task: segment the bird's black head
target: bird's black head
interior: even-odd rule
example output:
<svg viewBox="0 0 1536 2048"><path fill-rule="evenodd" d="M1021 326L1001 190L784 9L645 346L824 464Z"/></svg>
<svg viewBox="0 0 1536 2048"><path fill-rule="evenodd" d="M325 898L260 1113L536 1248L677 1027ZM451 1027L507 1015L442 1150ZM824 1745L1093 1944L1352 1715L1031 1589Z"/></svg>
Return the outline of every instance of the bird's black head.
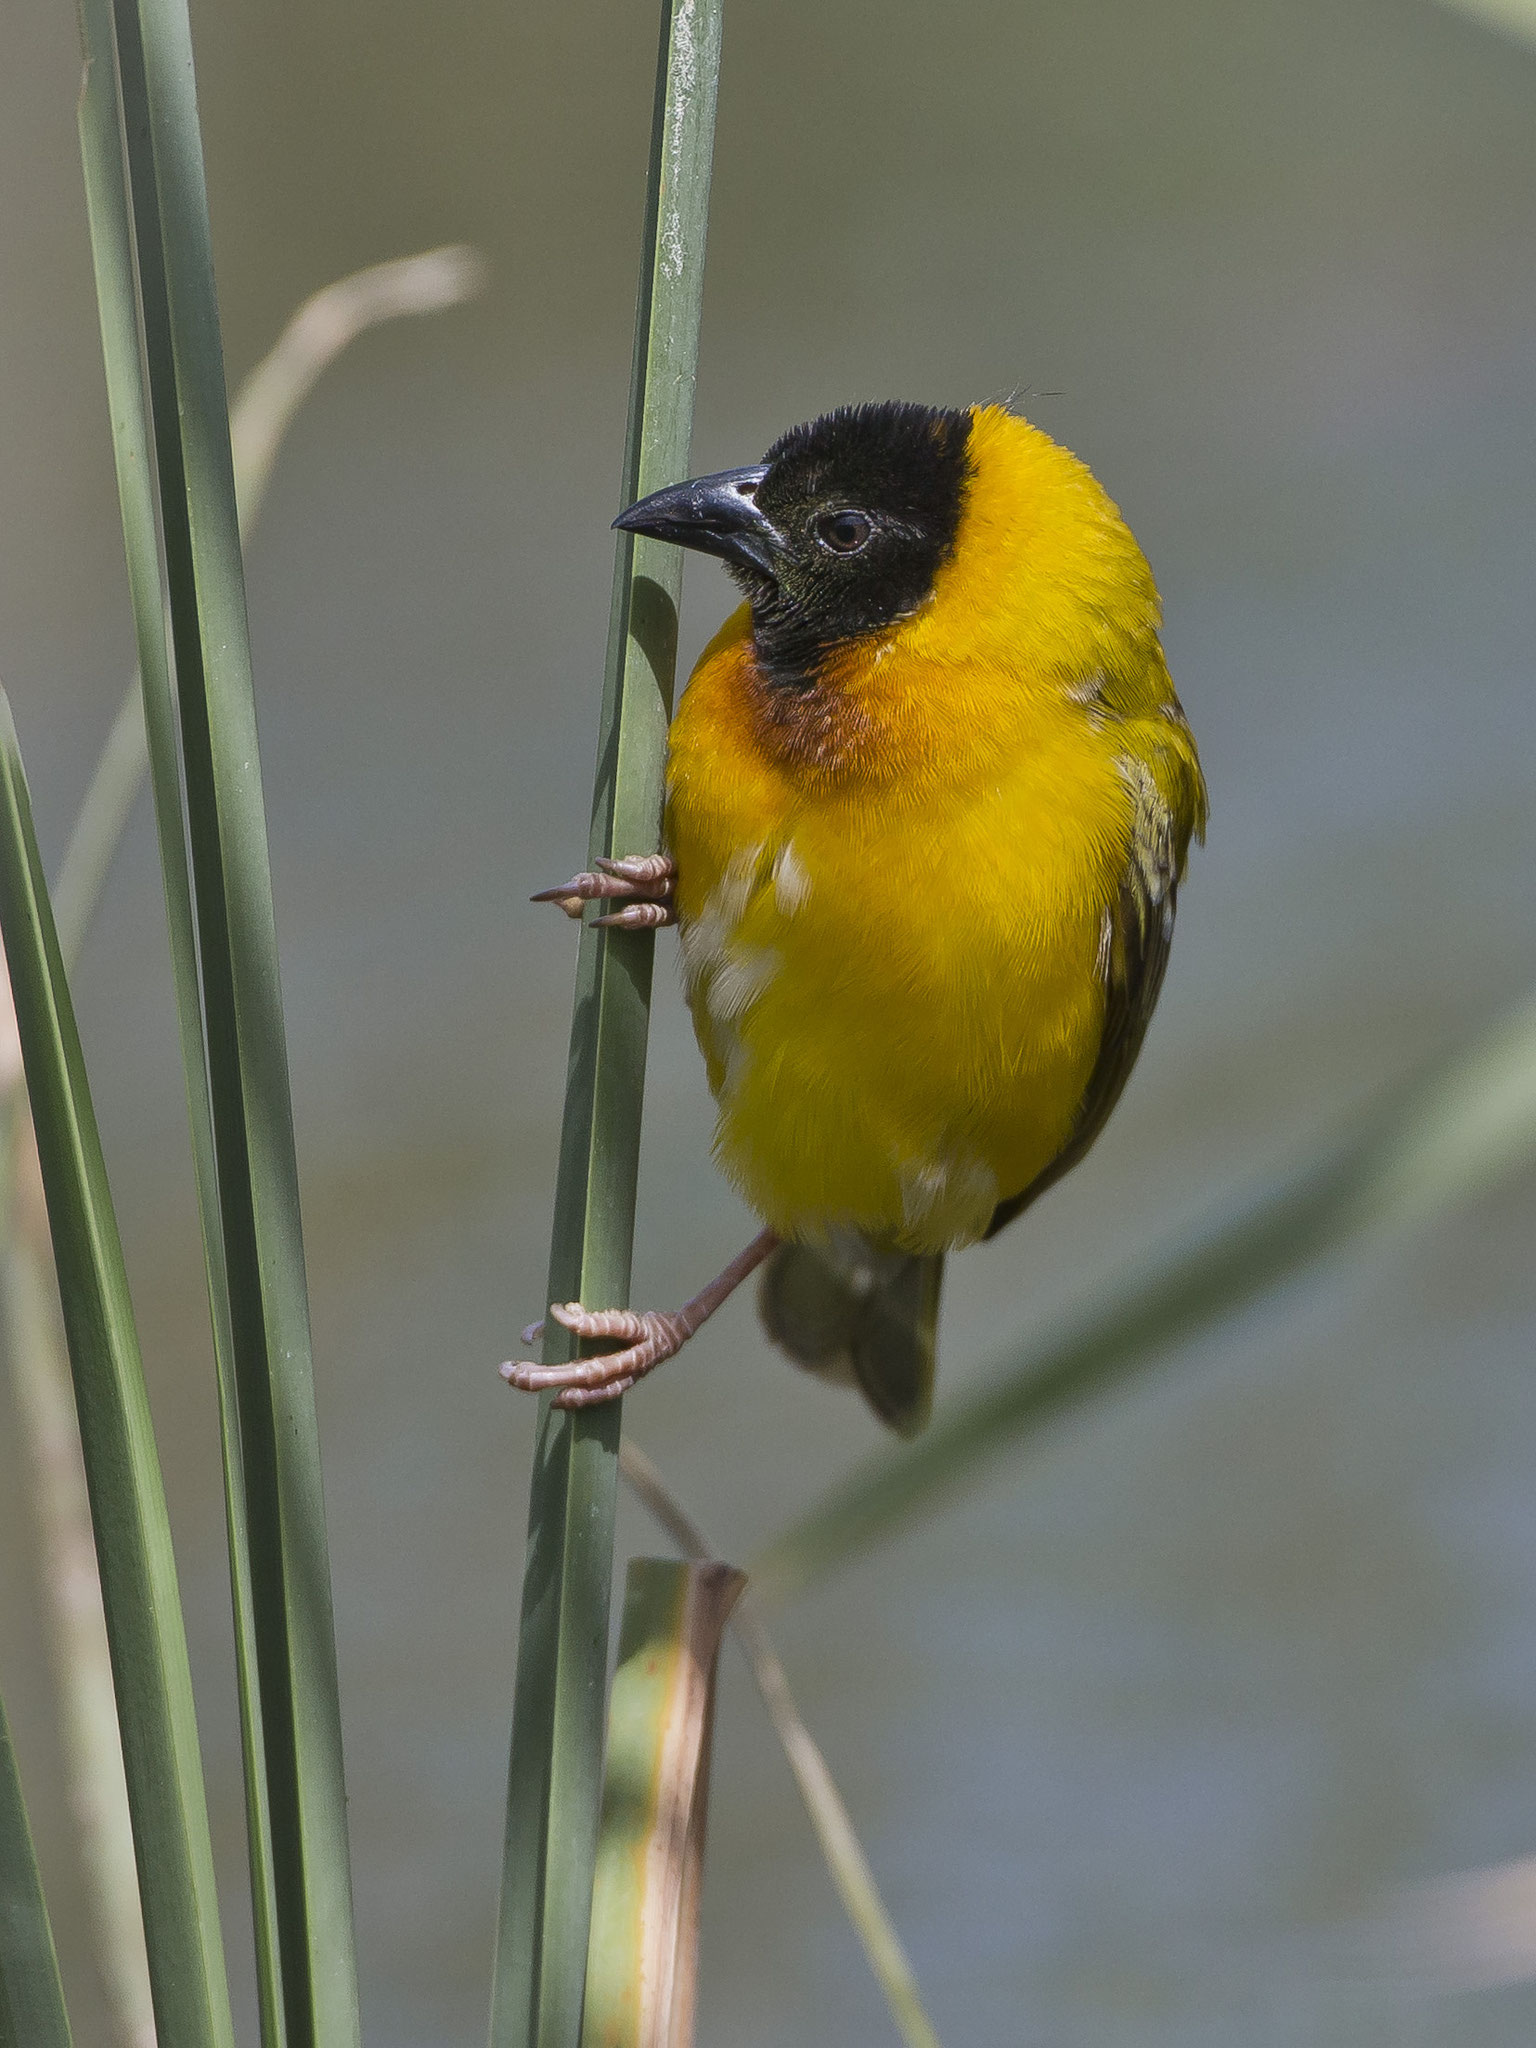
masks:
<svg viewBox="0 0 1536 2048"><path fill-rule="evenodd" d="M970 413L894 401L841 408L780 437L760 465L701 478L654 493L621 516L616 526L722 557L751 603L758 664L769 681L791 688L812 687L823 655L912 612L925 600L954 545L969 473Z"/></svg>

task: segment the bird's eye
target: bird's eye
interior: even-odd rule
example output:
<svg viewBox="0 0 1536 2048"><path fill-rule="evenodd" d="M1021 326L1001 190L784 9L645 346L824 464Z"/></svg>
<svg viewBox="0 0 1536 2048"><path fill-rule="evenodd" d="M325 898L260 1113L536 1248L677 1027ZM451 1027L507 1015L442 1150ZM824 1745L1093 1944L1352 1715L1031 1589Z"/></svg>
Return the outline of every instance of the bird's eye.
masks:
<svg viewBox="0 0 1536 2048"><path fill-rule="evenodd" d="M842 510L824 515L815 522L815 533L820 543L832 551L841 554L851 554L859 551L867 544L872 532L872 523L863 513L853 510Z"/></svg>

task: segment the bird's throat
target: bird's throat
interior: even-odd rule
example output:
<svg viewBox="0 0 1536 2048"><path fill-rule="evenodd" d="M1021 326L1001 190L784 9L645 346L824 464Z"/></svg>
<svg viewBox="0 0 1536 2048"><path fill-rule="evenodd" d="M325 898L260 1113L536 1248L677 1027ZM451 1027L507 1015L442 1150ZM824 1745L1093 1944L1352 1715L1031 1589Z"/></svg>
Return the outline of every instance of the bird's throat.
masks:
<svg viewBox="0 0 1536 2048"><path fill-rule="evenodd" d="M763 754L786 770L826 783L862 779L870 773L874 761L876 733L867 710L852 693L838 685L827 650L814 649L792 663L763 653L754 634L753 653L744 670L755 737Z"/></svg>

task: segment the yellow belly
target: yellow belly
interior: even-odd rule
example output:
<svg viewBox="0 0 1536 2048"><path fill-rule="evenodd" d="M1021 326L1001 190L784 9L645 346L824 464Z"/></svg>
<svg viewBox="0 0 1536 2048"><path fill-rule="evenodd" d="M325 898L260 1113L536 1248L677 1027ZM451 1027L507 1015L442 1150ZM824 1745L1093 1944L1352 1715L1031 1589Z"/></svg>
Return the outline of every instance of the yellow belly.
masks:
<svg viewBox="0 0 1536 2048"><path fill-rule="evenodd" d="M979 1238L999 1201L1021 1191L1063 1148L1097 1056L1103 1019L1103 923L1126 866L1133 810L1112 749L1084 720L1045 715L982 776L906 775L887 787L817 785L764 761L742 719L739 632L707 651L680 709L672 739L666 836L676 861L685 983L718 1106L717 1152L725 1169L772 1228L803 1240L844 1225L915 1251L937 1251Z"/></svg>

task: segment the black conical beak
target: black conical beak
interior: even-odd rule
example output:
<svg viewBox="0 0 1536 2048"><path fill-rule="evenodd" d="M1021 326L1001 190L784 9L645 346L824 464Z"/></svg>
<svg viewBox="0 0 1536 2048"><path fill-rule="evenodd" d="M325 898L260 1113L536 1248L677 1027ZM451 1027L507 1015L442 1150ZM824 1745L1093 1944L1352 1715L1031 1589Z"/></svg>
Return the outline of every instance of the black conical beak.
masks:
<svg viewBox="0 0 1536 2048"><path fill-rule="evenodd" d="M781 541L778 532L756 504L756 490L768 472L765 464L708 475L659 490L635 504L613 521L614 527L719 557L761 575L776 576Z"/></svg>

